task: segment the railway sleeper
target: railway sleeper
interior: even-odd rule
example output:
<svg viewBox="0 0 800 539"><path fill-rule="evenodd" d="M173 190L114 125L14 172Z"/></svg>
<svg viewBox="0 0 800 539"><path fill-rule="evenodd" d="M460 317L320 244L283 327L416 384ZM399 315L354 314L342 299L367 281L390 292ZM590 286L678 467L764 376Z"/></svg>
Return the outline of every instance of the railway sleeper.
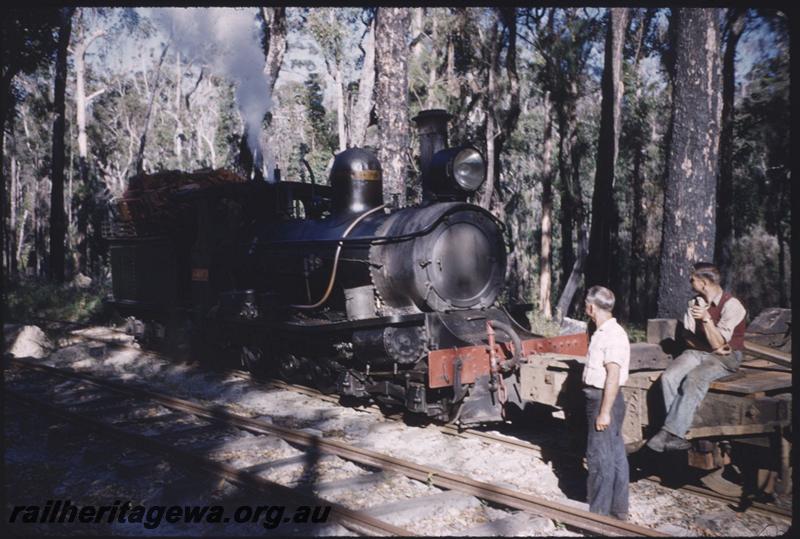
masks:
<svg viewBox="0 0 800 539"><path fill-rule="evenodd" d="M477 498L457 491L444 490L427 496L399 500L369 507L362 511L374 517L382 519L392 524L403 526L417 521L444 513L458 512L480 508L482 504Z"/></svg>
<svg viewBox="0 0 800 539"><path fill-rule="evenodd" d="M498 537L531 536L551 535L555 530L555 525L551 519L543 517L522 511L518 511L507 516L466 529L460 530L457 534L461 536L472 537L499 536Z"/></svg>

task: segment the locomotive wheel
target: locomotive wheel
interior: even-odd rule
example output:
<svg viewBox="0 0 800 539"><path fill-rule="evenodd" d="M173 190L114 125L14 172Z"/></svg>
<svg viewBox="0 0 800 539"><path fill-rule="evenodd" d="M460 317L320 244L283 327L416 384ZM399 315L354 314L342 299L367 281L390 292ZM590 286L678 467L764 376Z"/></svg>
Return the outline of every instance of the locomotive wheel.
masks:
<svg viewBox="0 0 800 539"><path fill-rule="evenodd" d="M319 362L315 362L309 367L312 372L311 375L314 387L323 393L328 394L334 393L336 390L336 381L338 377L338 374L330 363L325 360L320 360Z"/></svg>
<svg viewBox="0 0 800 539"><path fill-rule="evenodd" d="M264 376L267 374L267 369L265 364L263 351L260 347L254 346L241 346L239 356L242 368L257 377Z"/></svg>
<svg viewBox="0 0 800 539"><path fill-rule="evenodd" d="M195 347L192 346L193 332L191 321L179 316L173 316L165 325L165 336L159 347L166 353L180 361L192 360Z"/></svg>
<svg viewBox="0 0 800 539"><path fill-rule="evenodd" d="M282 379L288 382L294 381L300 372L302 366L301 362L297 357L290 353L281 356L278 365L278 376Z"/></svg>

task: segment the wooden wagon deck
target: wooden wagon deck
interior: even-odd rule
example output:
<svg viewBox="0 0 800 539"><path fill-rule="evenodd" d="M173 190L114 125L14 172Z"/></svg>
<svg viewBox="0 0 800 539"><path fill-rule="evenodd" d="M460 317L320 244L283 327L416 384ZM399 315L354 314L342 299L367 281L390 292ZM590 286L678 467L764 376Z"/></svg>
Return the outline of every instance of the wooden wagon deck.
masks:
<svg viewBox="0 0 800 539"><path fill-rule="evenodd" d="M710 390L716 392L733 393L742 395L761 396L790 389L792 385L792 372L787 369L766 369L760 366L754 367L745 362L740 371L722 379L716 381L711 384Z"/></svg>

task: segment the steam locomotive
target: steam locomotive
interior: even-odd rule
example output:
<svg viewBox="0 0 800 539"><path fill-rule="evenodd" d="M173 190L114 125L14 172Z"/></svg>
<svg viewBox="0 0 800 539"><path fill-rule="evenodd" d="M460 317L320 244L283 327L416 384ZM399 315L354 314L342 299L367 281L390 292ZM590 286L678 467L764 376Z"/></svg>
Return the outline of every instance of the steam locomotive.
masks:
<svg viewBox="0 0 800 539"><path fill-rule="evenodd" d="M115 203L115 217L107 233L110 244L114 299L110 302L131 321L131 332L152 343L167 342L220 357L233 351L245 367L255 372L272 371L287 379L304 379L331 386L343 396L371 398L446 421L458 418L464 423L501 419L510 391L500 392L516 383L511 360L486 357L434 363L439 372L431 374L430 352L485 343L489 330L497 343L508 343L530 337L521 306L511 310L495 305L505 280L506 256L503 225L490 212L466 201L485 181L487 163L473 146L447 147L447 112L429 109L416 116L420 144L423 196L421 205L400 208L383 202L382 167L371 151L353 147L334 156L328 185L282 181L275 183L246 181L226 171L171 172L133 177L124 196ZM446 377L445 383L431 383L433 375Z"/></svg>
<svg viewBox="0 0 800 539"><path fill-rule="evenodd" d="M581 372L589 344L586 332L544 339L531 333L524 313L530 305L504 306L498 303L507 271L504 226L490 212L467 201L485 181L486 162L474 146L447 147L447 112L433 109L417 115L423 195L420 205L400 208L383 200L382 167L371 151L354 147L338 154L331 165L329 184L248 181L228 171L166 172L132 177L126 193L112 204L113 217L105 231L111 254L113 296L108 303L128 319L128 330L150 347L168 347L173 354L189 354L220 366L228 357L254 372L312 384L350 398L367 398L441 421L456 421L465 425L503 420L508 410L536 403L579 418ZM745 337L762 345L762 358L745 362L741 372L713 383L687 436L694 442L687 461L694 468L713 472L705 478L717 490L731 489L720 474L733 459L770 470L781 489L791 490L791 423L790 310L770 310L753 320ZM658 375L680 351L676 320L648 321L648 342L631 344L630 380L622 389L627 406L622 435L629 448L641 447L647 432L660 425Z"/></svg>

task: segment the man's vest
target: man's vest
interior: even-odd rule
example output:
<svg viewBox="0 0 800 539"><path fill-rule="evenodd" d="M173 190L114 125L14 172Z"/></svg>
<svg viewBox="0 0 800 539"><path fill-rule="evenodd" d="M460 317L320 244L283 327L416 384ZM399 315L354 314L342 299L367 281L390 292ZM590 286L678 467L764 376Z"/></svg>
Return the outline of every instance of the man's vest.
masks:
<svg viewBox="0 0 800 539"><path fill-rule="evenodd" d="M732 350L744 350L744 336L746 324L746 315L734 329L730 339L728 343ZM720 321L722 310L726 302L734 297L729 293L724 291L718 305L714 306L713 304L709 305L708 312L712 320L716 326ZM698 321L696 328L696 334L707 342L704 325Z"/></svg>

